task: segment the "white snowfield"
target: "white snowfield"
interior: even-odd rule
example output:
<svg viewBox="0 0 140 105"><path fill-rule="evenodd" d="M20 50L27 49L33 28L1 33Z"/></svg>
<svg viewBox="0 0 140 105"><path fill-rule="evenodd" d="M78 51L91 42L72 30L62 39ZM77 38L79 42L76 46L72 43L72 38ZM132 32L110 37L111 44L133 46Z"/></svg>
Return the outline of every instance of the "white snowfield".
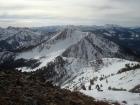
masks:
<svg viewBox="0 0 140 105"><path fill-rule="evenodd" d="M106 101L106 100L110 102L113 102L117 101L118 102L122 105L140 105L140 97L138 93L132 93L125 91L108 91L100 92L92 90L88 91L87 89L87 91L81 90L81 92L89 96L93 97L97 100L102 100ZM127 103L124 103L125 102Z"/></svg>

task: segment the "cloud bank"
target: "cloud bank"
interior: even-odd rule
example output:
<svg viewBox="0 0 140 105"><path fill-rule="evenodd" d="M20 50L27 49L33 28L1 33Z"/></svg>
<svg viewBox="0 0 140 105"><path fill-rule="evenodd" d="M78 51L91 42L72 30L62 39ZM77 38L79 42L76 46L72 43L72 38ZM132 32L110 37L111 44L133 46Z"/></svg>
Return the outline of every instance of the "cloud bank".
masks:
<svg viewBox="0 0 140 105"><path fill-rule="evenodd" d="M11 0L0 0L0 25L1 27L5 27L9 26L9 25L18 27L19 26L25 26L29 27L38 26L59 25L66 25L70 24L77 25L97 25L112 24L116 24L124 26L139 26L140 24L140 12L139 14L140 8L140 0Z"/></svg>

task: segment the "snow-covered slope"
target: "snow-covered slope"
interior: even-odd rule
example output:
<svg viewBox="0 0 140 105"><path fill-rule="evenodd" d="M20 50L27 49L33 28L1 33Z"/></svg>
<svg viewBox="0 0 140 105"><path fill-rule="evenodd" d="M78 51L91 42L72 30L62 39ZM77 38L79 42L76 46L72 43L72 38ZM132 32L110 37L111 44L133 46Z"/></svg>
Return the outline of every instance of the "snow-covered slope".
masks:
<svg viewBox="0 0 140 105"><path fill-rule="evenodd" d="M131 68L138 64L140 65L140 63L139 62L124 60L126 59L114 58L105 58L91 61L83 60L85 59L74 58L70 58L58 56L53 62L48 63L47 67L42 68L37 70L35 73L38 75L43 75L45 76L47 81L51 81L55 84L57 85L61 85L62 88L70 89L71 90L77 91L79 90L85 94L93 97L97 99L98 100L109 100L116 101L116 100L122 104L123 105L123 102L127 102L128 105L133 105L134 103L138 104L140 102L139 99L139 95L134 93L129 93L128 91L140 83L140 68L129 70L125 72L119 73L118 73L122 68L126 68L129 64ZM98 92L96 88L97 84L98 86L99 84L100 90L103 90L103 92ZM87 90L83 90L83 85L86 89ZM111 90L109 90L109 87L111 87ZM123 95L127 93L127 96Z"/></svg>
<svg viewBox="0 0 140 105"><path fill-rule="evenodd" d="M108 58L109 62L104 59L105 63L111 63L107 65L102 67L99 71L92 73L94 72L89 69L88 68L87 72L84 73L76 78L72 81L72 85L71 83L66 86L68 88L73 89L77 87L75 86L79 87L80 91L87 95L91 96L97 99L98 100L110 100L117 101L122 105L124 105L124 101L125 103L126 101L127 105L134 105L134 104L138 105L140 104L139 95L138 93L131 93L128 91L137 85L140 84L140 68L135 70L127 71L120 74L116 73L121 69L124 68L126 64L131 64L129 65L133 66L136 64L138 64L138 62L132 62L125 60L114 59L109 59ZM103 90L103 92L97 91L96 86L98 85L100 86L100 90ZM81 86L85 84L86 90L81 89ZM91 80L94 80L94 83L94 84L91 85ZM104 79L100 81L100 78L103 77ZM94 79L94 78L98 78L99 79L95 80ZM108 90L110 86L111 90ZM124 91L121 89L127 89ZM116 90L116 89L120 89L120 90ZM79 82L80 79L80 84ZM106 77L108 78L105 78ZM72 87L73 86L75 87ZM89 90L90 89L92 90Z"/></svg>
<svg viewBox="0 0 140 105"><path fill-rule="evenodd" d="M140 45L139 47L140 41L140 27L123 27L116 25L108 24L104 26L77 26L77 28L82 29L80 30L91 32L102 36L120 45L130 49L134 51L138 54L140 55Z"/></svg>
<svg viewBox="0 0 140 105"><path fill-rule="evenodd" d="M81 86L84 85L85 85L87 89L88 89L90 85L91 85L91 89L96 90L95 87L98 83L99 87L102 84L103 87L100 89L107 90L108 90L108 87L123 88L129 90L135 86L136 85L140 83L140 69L132 70L120 73L119 75L118 71L121 69L126 67L126 64L130 64L132 66L139 64L138 62L130 61L122 59L116 58L106 58L90 61L88 61L83 59L75 58L70 58L59 56L52 60L54 61L48 63L46 67L41 68L36 71L37 74L45 76L47 80L52 81L54 84L61 85L63 88L72 89L72 90L78 87L78 89L82 89ZM90 80L94 80L94 85L93 85L90 84ZM103 78L102 79L102 80L99 79ZM38 73L43 73L41 74Z"/></svg>
<svg viewBox="0 0 140 105"><path fill-rule="evenodd" d="M6 62L10 60L10 59L14 59L16 55L16 54L13 53L8 51L3 51L1 52L0 53L0 64L3 64L1 63Z"/></svg>
<svg viewBox="0 0 140 105"><path fill-rule="evenodd" d="M62 55L65 57L69 57L80 58L85 59L90 61L90 60L102 58L112 58L117 57L126 59L130 59L130 60L134 59L134 57L130 55L128 55L128 53L122 48L118 45L113 42L98 35L90 33L88 33L88 35L83 38L77 43L73 45L67 49L66 50Z"/></svg>
<svg viewBox="0 0 140 105"><path fill-rule="evenodd" d="M71 76L67 76L62 83L62 88L64 88L76 91L80 91L87 95L94 97L97 100L105 100L110 101L108 100L117 101L122 105L124 105L124 101L125 102L129 105L133 105L135 104L139 105L140 102L138 93L131 93L128 91L140 83L140 68L120 73L117 72L129 64L132 68L135 65L140 64L140 63L126 60L122 59L114 58L103 58L103 59L91 61L89 62L79 62L78 60L78 66L77 66L77 62L70 63L69 66L65 67L65 66L63 67L67 70L71 68L72 70L77 71L76 73L72 73ZM96 86L99 85L101 92L96 89ZM85 89L82 87L85 87L86 90L82 90ZM76 65L77 67L78 68L74 68ZM111 90L108 89L111 88Z"/></svg>
<svg viewBox="0 0 140 105"><path fill-rule="evenodd" d="M122 59L114 58L106 58L95 61L91 61L89 62L89 66L86 67L86 69L84 69L83 73L79 75L78 74L74 80L70 82L63 86L70 89L74 89L76 86L80 88L78 89L81 89L81 84L85 86L88 91L89 89L90 84L91 86L91 90L98 90L95 87L98 83L99 87L102 83L102 85L101 89L106 90L108 90L108 87L123 88L129 90L135 86L136 85L140 83L140 69L133 70L120 73L120 75L118 72L120 69L125 68L126 64L131 64L129 65L133 66L140 63L136 62L135 62ZM92 86L90 82L90 80L93 80L94 82L94 84Z"/></svg>
<svg viewBox="0 0 140 105"><path fill-rule="evenodd" d="M62 54L67 48L81 40L81 38L89 34L86 32L82 32L76 29L72 26L68 26L70 27L64 29L55 35L45 42L30 51L21 53L15 58L18 59L22 58L27 59L39 59L41 63L41 65L37 68L42 68L40 67L46 66L47 63L51 61L56 57Z"/></svg>

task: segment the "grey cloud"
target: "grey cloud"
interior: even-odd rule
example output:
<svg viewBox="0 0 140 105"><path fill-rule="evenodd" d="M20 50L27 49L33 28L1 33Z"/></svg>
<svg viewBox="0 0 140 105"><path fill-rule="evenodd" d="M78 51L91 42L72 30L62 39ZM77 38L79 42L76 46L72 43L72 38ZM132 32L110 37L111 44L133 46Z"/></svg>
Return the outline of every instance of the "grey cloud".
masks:
<svg viewBox="0 0 140 105"><path fill-rule="evenodd" d="M0 19L53 19L57 17L45 16L40 16L40 14L36 15L12 15L2 14L4 15L0 15Z"/></svg>
<svg viewBox="0 0 140 105"><path fill-rule="evenodd" d="M5 23L10 22L15 22L15 20L0 20L1 23L7 22Z"/></svg>
<svg viewBox="0 0 140 105"><path fill-rule="evenodd" d="M0 10L14 10L21 9L19 10L24 9L30 8L30 6L24 5L19 5L7 6L0 5Z"/></svg>
<svg viewBox="0 0 140 105"><path fill-rule="evenodd" d="M26 1L58 1L56 0L23 0Z"/></svg>
<svg viewBox="0 0 140 105"><path fill-rule="evenodd" d="M134 0L136 1L132 0L109 0L107 1L111 1L122 2L134 2L132 3L136 2L139 2L139 0Z"/></svg>
<svg viewBox="0 0 140 105"><path fill-rule="evenodd" d="M100 2L95 0L80 1L80 0L20 0L22 1L26 1L26 3L20 4L6 5L0 4L1 15L0 16L0 22L7 22L7 23L16 21L17 20L21 20L19 21L26 20L33 21L33 24L37 24L45 21L48 22L57 22L61 24L67 24L71 23L80 24L80 23L84 25L84 23L87 24L104 24L111 23L123 25L138 25L140 22L140 13L139 15L140 8L139 3L140 5L140 0L100 0ZM29 1L33 2L33 4L28 4L28 1ZM37 19L38 23L34 20L35 19ZM40 4L34 4L38 3L41 2ZM19 10L19 11L14 12L16 11L14 10ZM25 10L24 12L20 10ZM18 15L18 14L22 14L23 15ZM28 13L28 9L30 10ZM34 10L33 12L32 14L32 10ZM47 6L48 4L48 7L44 7ZM21 13L23 12L24 14Z"/></svg>
<svg viewBox="0 0 140 105"><path fill-rule="evenodd" d="M63 16L64 17L52 16L44 16L37 14L39 15L12 15L2 14L4 15L0 15L0 19L40 19L38 20L43 19L53 19L66 20L89 20L87 19L75 18L71 17L67 17Z"/></svg>
<svg viewBox="0 0 140 105"><path fill-rule="evenodd" d="M115 3L119 3L125 5L125 6L132 5L132 7L129 8L136 8L134 7L133 7L134 5L139 6L140 2L140 0L106 0L108 1L115 4Z"/></svg>
<svg viewBox="0 0 140 105"><path fill-rule="evenodd" d="M115 7L107 5L103 5L105 6L95 6L91 8L93 8L102 10L111 9L115 9Z"/></svg>

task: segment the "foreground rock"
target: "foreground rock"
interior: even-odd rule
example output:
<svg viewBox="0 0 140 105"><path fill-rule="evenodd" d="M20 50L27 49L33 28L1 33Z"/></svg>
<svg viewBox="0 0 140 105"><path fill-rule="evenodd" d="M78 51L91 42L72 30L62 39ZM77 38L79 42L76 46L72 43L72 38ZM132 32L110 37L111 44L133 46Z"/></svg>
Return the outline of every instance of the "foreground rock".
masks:
<svg viewBox="0 0 140 105"><path fill-rule="evenodd" d="M86 96L79 92L72 92L68 90L64 89L60 89L59 87L55 86L48 82L46 83L44 78L42 77L35 77L35 76L28 73L21 73L20 71L12 70L1 70L0 68L0 105L110 105L106 102L96 102L93 98Z"/></svg>

